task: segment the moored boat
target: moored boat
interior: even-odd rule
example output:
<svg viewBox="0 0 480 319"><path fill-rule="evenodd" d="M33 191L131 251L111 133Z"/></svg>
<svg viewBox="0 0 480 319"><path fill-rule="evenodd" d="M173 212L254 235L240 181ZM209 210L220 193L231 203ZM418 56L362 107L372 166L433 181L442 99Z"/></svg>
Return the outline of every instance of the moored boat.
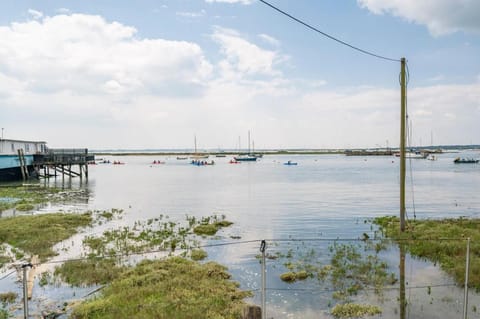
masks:
<svg viewBox="0 0 480 319"><path fill-rule="evenodd" d="M257 159L257 157L250 154L241 154L239 155L234 157L235 161L240 161L238 162L245 161L256 161Z"/></svg>
<svg viewBox="0 0 480 319"><path fill-rule="evenodd" d="M479 162L480 161L473 158L462 158L458 157L454 159L454 163L459 164L466 164L464 163L470 164L474 164Z"/></svg>
<svg viewBox="0 0 480 319"><path fill-rule="evenodd" d="M412 159L423 159L427 158L428 155L429 154L418 151L413 151L409 152L406 152L405 154L405 158ZM396 158L397 157L400 157L400 153L395 153Z"/></svg>

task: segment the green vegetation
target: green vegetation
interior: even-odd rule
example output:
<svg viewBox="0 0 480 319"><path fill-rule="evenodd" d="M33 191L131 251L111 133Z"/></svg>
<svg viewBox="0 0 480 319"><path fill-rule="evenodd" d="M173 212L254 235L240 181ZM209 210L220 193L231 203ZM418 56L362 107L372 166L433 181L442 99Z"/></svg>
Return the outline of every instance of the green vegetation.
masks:
<svg viewBox="0 0 480 319"><path fill-rule="evenodd" d="M385 285L393 285L396 281L394 273L387 273L388 265L379 259L377 255L359 253L359 246L343 244L336 244L331 247L333 256L327 272L333 285L337 291L333 296L337 299L345 299L352 295L356 295L361 290L368 287L373 287L376 293L380 293ZM323 268L319 273L324 274L326 270Z"/></svg>
<svg viewBox="0 0 480 319"><path fill-rule="evenodd" d="M15 206L16 210L21 211L29 211L34 209L36 207L32 204L28 203L20 203Z"/></svg>
<svg viewBox="0 0 480 319"><path fill-rule="evenodd" d="M227 227L233 224L232 222L225 220L225 216L223 215L220 217L216 216L218 215L214 215L209 217L203 218L198 226L194 227L193 232L198 235L207 235L211 236L216 234L221 228L226 227Z"/></svg>
<svg viewBox="0 0 480 319"><path fill-rule="evenodd" d="M291 283L296 281L299 280L304 280L308 278L309 277L309 273L307 271L303 270L302 271L296 272L288 272L281 274L280 279L283 281Z"/></svg>
<svg viewBox="0 0 480 319"><path fill-rule="evenodd" d="M118 266L114 260L112 259L89 258L84 260L74 260L65 262L62 266L55 269L54 275L73 286L77 286L106 284L118 278L121 273L124 269L124 267Z"/></svg>
<svg viewBox="0 0 480 319"><path fill-rule="evenodd" d="M167 254L173 254L177 248L185 250L181 256L187 256L187 251L190 250L190 259L195 260L204 260L207 256L207 252L200 249L195 249L200 243L193 237L193 231L200 223L231 225L226 221L224 216L219 217L214 215L198 220L194 217L187 217L187 225L169 220L168 216L161 215L157 218L134 222L133 227L126 226L105 231L99 236L86 236L83 240L83 246L87 253L87 258L83 260L71 261L65 263L56 268L55 275L70 285L77 286L108 283L117 278L123 269L122 262L129 256L133 254L142 254L152 252ZM100 216L109 215L101 212Z"/></svg>
<svg viewBox="0 0 480 319"><path fill-rule="evenodd" d="M77 232L77 228L87 226L92 223L92 217L90 213L78 214L73 214L57 213L55 214L50 214L27 216L23 215L21 216L4 218L0 219L0 243L6 243L31 255L38 255L42 261L57 254L52 250L53 245L68 238ZM21 252L18 252L17 257L22 257Z"/></svg>
<svg viewBox="0 0 480 319"><path fill-rule="evenodd" d="M9 304L14 303L18 295L14 292L8 292L4 293L0 293L0 302L3 304Z"/></svg>
<svg viewBox="0 0 480 319"><path fill-rule="evenodd" d="M91 226L94 222L101 223L114 217L121 214L121 210L112 209L111 211L99 211L87 212L82 214L68 213L60 213L36 215L22 215L14 217L0 218L0 267L9 262L13 261L13 257L19 260L27 255L29 256L38 255L41 261L45 261L47 258L57 255L51 248L56 244L68 238L77 233L78 229L82 227ZM10 245L9 252L6 248Z"/></svg>
<svg viewBox="0 0 480 319"><path fill-rule="evenodd" d="M193 260L197 261L205 259L208 255L207 252L201 249L194 249L191 252L191 256L189 257Z"/></svg>
<svg viewBox="0 0 480 319"><path fill-rule="evenodd" d="M381 294L384 286L393 285L396 281L395 275L388 272L388 266L386 262L381 261L377 254L376 247L369 239L355 244L341 244L335 243L329 247L330 258L328 264L322 263L314 249L309 249L305 246L294 250L290 249L285 253L277 252L268 259L286 260L283 264L289 271L280 275L280 279L285 282L290 283L311 278L317 278L319 284L326 285L330 285L335 290L332 296L335 299L346 301L350 300L350 297L356 295L361 291L367 288L373 288L375 293Z"/></svg>
<svg viewBox="0 0 480 319"><path fill-rule="evenodd" d="M8 292L4 293L0 293L0 301L1 305L0 310L0 319L6 319L11 317L8 310L6 308L8 304L12 304L14 303L18 296L16 293L12 292Z"/></svg>
<svg viewBox="0 0 480 319"><path fill-rule="evenodd" d="M250 296L249 292L239 291L237 283L229 280L230 276L224 267L212 262L202 264L179 257L174 257L160 261L144 260L135 267L125 271L107 287L103 291L101 296L80 305L73 310L72 317L77 319L88 318L174 318L178 319L197 318L237 318L244 305L243 299Z"/></svg>
<svg viewBox="0 0 480 319"><path fill-rule="evenodd" d="M336 318L358 318L367 316L371 316L383 313L380 308L376 306L361 304L347 303L345 304L337 304L331 311L332 315Z"/></svg>
<svg viewBox="0 0 480 319"><path fill-rule="evenodd" d="M194 233L198 235L215 235L219 229L220 228L213 224L201 224L203 225L198 225L198 226L194 228Z"/></svg>
<svg viewBox="0 0 480 319"><path fill-rule="evenodd" d="M26 186L4 186L0 187L0 212L5 210L14 208L20 211L26 211L34 209L35 205L51 201L58 200L65 196L68 192L61 192L61 190L56 188L49 188L32 185L28 185Z"/></svg>
<svg viewBox="0 0 480 319"><path fill-rule="evenodd" d="M466 238L471 238L470 249L470 267L469 286L480 290L480 219L467 219L463 218L455 219L433 220L418 220L410 221L404 233L400 232L399 219L394 216L375 218L374 223L379 225L381 230L385 236L403 245L411 255L438 263L443 270L454 277L457 284L463 286L465 279Z"/></svg>

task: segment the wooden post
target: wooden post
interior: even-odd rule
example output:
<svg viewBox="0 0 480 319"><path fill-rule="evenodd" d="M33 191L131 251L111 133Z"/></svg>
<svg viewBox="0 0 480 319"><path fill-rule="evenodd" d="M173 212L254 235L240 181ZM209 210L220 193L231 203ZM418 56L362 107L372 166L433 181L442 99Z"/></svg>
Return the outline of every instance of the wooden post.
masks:
<svg viewBox="0 0 480 319"><path fill-rule="evenodd" d="M36 266L39 262L38 256L36 255L34 255L31 260L30 265L31 263L31 268L28 274L27 285L27 298L30 299L32 298L33 288L35 276L35 268Z"/></svg>
<svg viewBox="0 0 480 319"><path fill-rule="evenodd" d="M243 310L242 319L260 319L262 318L261 309L259 306L253 305L247 305Z"/></svg>
<svg viewBox="0 0 480 319"><path fill-rule="evenodd" d="M467 319L468 305L468 292L469 274L470 254L470 238L467 238L466 257L465 274L464 295L464 296L463 319Z"/></svg>
<svg viewBox="0 0 480 319"><path fill-rule="evenodd" d="M19 163L22 176L22 179L25 181L27 179L28 175L28 170L26 170L24 157L23 150L24 149L18 149L17 151L18 155Z"/></svg>
<svg viewBox="0 0 480 319"><path fill-rule="evenodd" d="M400 228L401 232L405 232L405 214L406 210L405 205L405 179L406 173L405 150L406 128L406 75L405 71L406 63L406 59L401 57L401 71L400 75L401 91L401 116L400 139Z"/></svg>

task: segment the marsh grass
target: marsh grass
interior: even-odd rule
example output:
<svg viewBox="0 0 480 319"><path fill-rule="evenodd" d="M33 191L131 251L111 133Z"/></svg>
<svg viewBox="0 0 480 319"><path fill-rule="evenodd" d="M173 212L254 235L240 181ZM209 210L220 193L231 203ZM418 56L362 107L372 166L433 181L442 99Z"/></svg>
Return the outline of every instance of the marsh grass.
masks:
<svg viewBox="0 0 480 319"><path fill-rule="evenodd" d="M78 228L87 226L92 223L92 217L90 213L78 214L54 213L56 214L32 215L25 215L13 217L0 218L0 243L7 243L15 248L20 250L29 255L37 255L43 261L57 254L51 249L55 244L64 240L70 237L78 231ZM20 251L18 257L23 256Z"/></svg>
<svg viewBox="0 0 480 319"><path fill-rule="evenodd" d="M205 235L212 236L216 234L221 228L230 226L234 223L226 220L224 215L220 216L216 215L213 215L202 219L197 226L194 226L193 231L196 235Z"/></svg>
<svg viewBox="0 0 480 319"><path fill-rule="evenodd" d="M394 216L375 218L374 223L379 225L384 236L404 245L407 250L411 255L422 259L429 260L436 264L439 264L442 269L453 277L458 285L464 286L465 276L466 244L466 239L471 238L470 249L470 264L469 287L474 287L478 292L480 289L480 220L462 218L454 219L432 220L419 220L409 221L405 232L400 232L399 219Z"/></svg>
<svg viewBox="0 0 480 319"><path fill-rule="evenodd" d="M109 211L89 211L81 214L71 213L59 213L35 215L23 215L11 217L0 218L0 267L9 262L38 254L41 262L58 254L53 250L53 246L77 233L83 227L91 226L95 223L101 224L114 218L121 215L122 211L117 209L113 209Z"/></svg>
<svg viewBox="0 0 480 319"><path fill-rule="evenodd" d="M73 310L72 318L151 318L166 319L174 318L178 319L197 318L238 318L241 310L245 305L243 299L251 295L251 293L239 290L237 283L230 280L230 276L224 267L213 262L202 264L179 257L172 257L165 260L144 260L135 267L126 270L108 286L104 289L101 296L83 303Z"/></svg>
<svg viewBox="0 0 480 319"><path fill-rule="evenodd" d="M74 260L65 262L62 266L55 269L54 275L73 286L82 286L101 285L106 284L118 278L121 273L125 268L125 267L117 265L116 261L112 259L89 258L84 260Z"/></svg>
<svg viewBox="0 0 480 319"><path fill-rule="evenodd" d="M331 311L332 315L336 318L361 318L361 317L377 315L382 313L382 311L379 307L371 305L363 304L347 303L345 304L337 304Z"/></svg>
<svg viewBox="0 0 480 319"><path fill-rule="evenodd" d="M312 285L312 280L316 279L321 288L332 290L332 303L338 303L332 310L332 314L337 318L356 318L381 313L381 308L371 305L360 305L351 303L355 296L366 291L372 291L378 298L383 298L383 288L391 286L397 282L394 272L389 272L389 265L378 256L381 247L376 242L364 237L363 240L355 241L348 243L335 241L329 246L327 251L323 250L320 251L306 243L296 244L294 248L284 249L271 253L274 258L288 270L280 275L281 280L287 283L301 285L300 279L305 281L305 285Z"/></svg>
<svg viewBox="0 0 480 319"><path fill-rule="evenodd" d="M17 297L18 297L17 293L13 292L7 292L5 293L0 293L0 302L5 305L6 304L10 304L14 303Z"/></svg>
<svg viewBox="0 0 480 319"><path fill-rule="evenodd" d="M2 292L4 293L0 293L0 304L1 302L0 311L0 319L4 319L11 318L11 316L8 310L6 309L9 304L14 304L18 296L17 293L13 292Z"/></svg>
<svg viewBox="0 0 480 319"><path fill-rule="evenodd" d="M329 270L329 274L331 281L337 292L336 297L340 299L356 294L363 289L372 287L377 294L381 294L385 285L393 285L396 281L394 274L388 272L388 267L387 263L383 261L375 254L362 253L360 245L348 244L335 244L330 248L333 253Z"/></svg>
<svg viewBox="0 0 480 319"><path fill-rule="evenodd" d="M181 256L189 256L193 260L204 260L207 256L207 252L198 248L199 243L194 235L194 228L204 223L209 223L225 222L225 218L214 215L197 220L196 218L187 216L187 222L185 223L171 221L168 216L161 215L156 218L135 222L132 227L127 226L106 230L99 236L86 236L83 240L83 246L86 253L86 259L68 262L57 267L54 273L56 277L73 286L79 286L108 283L115 279L123 268L123 264L128 261L128 257L134 254L142 254L151 252L162 253L166 255L172 255L179 249L183 251ZM232 225L228 221L222 225ZM111 216L103 213L99 216Z"/></svg>
<svg viewBox="0 0 480 319"><path fill-rule="evenodd" d="M34 209L35 205L63 198L62 194L66 195L69 192L61 191L60 189L56 188L33 186L27 185L29 186L4 186L0 187L0 212L6 210L14 208L20 211L26 211Z"/></svg>
<svg viewBox="0 0 480 319"><path fill-rule="evenodd" d="M206 251L202 249L193 249L191 252L190 258L195 261L197 261L205 259L208 255Z"/></svg>

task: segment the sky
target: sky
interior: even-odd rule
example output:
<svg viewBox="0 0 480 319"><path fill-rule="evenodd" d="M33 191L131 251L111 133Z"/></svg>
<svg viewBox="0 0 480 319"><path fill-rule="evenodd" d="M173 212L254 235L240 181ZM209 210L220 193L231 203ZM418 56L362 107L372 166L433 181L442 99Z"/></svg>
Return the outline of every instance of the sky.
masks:
<svg viewBox="0 0 480 319"><path fill-rule="evenodd" d="M400 123L400 63L363 54L315 32L279 13L258 0L155 0L125 1L121 0L49 1L0 1L0 124L5 138L46 141L49 147L86 147L93 149L193 149L195 136L200 149L227 149L248 148L248 131L255 149L399 147ZM334 37L367 51L396 60L406 57L408 66L408 116L410 145L480 144L480 0L268 0L271 4Z"/></svg>

